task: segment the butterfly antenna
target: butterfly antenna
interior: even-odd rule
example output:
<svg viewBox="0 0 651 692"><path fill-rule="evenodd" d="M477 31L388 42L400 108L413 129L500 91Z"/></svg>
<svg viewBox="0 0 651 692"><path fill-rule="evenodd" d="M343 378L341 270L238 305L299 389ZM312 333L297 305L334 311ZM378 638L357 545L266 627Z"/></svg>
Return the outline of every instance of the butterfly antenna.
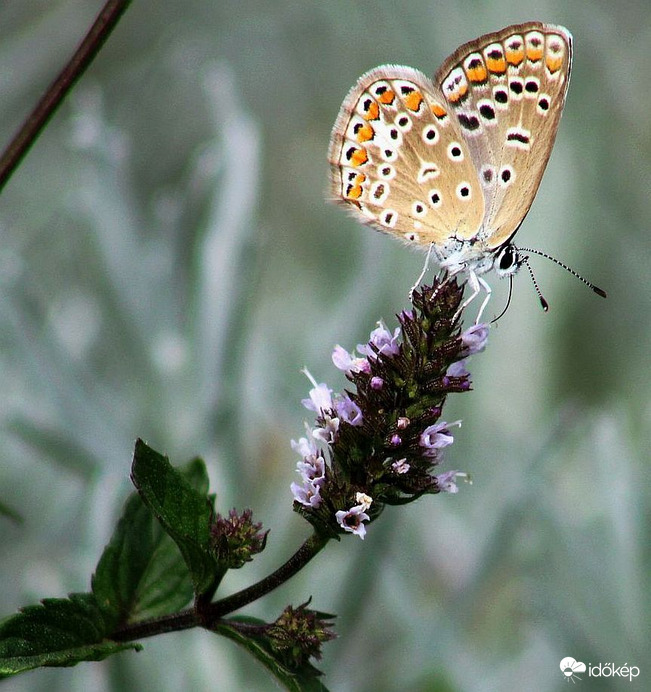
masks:
<svg viewBox="0 0 651 692"><path fill-rule="evenodd" d="M550 260L563 268L591 289L601 297L606 298L607 296L606 292L589 281L579 274L574 270L562 262L544 252L538 250L527 248L517 248L520 250L538 255ZM531 274L531 269L529 269L529 270Z"/></svg>
<svg viewBox="0 0 651 692"><path fill-rule="evenodd" d="M491 324L495 323L504 316L508 309L510 305L512 296L513 282L513 276L512 274L508 276L509 280L509 289L507 301L506 305L500 314L496 317L491 320Z"/></svg>
<svg viewBox="0 0 651 692"><path fill-rule="evenodd" d="M540 301L543 310L547 312L550 307L542 294L532 269L530 265L528 260L528 256L523 256L520 261L525 264L529 272L532 281Z"/></svg>

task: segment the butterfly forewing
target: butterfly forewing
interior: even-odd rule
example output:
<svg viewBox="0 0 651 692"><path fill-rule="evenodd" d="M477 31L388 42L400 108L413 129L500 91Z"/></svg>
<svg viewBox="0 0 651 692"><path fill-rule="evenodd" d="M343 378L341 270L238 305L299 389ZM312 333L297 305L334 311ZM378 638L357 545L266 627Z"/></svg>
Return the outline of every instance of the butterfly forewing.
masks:
<svg viewBox="0 0 651 692"><path fill-rule="evenodd" d="M344 101L334 128L329 150L332 192L336 200L343 202L362 220L381 230L419 244L443 244L451 237L466 239L477 235L484 213L484 203L476 168L453 111L433 82L420 72L408 67L384 65L363 75Z"/></svg>
<svg viewBox="0 0 651 692"><path fill-rule="evenodd" d="M446 60L438 72L435 81L440 84L448 106L455 114L477 170L485 199L485 212L480 239L487 250L500 247L514 234L532 204L552 149L565 100L571 67L572 41L570 33L565 28L530 22L486 35L461 47Z"/></svg>

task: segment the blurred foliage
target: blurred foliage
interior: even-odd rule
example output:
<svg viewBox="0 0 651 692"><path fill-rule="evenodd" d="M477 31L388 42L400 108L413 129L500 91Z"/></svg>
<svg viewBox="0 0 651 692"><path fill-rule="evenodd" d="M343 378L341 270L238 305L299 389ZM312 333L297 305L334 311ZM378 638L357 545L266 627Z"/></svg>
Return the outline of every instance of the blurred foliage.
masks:
<svg viewBox="0 0 651 692"><path fill-rule="evenodd" d="M303 434L304 365L338 391L346 385L329 360L334 343L353 349L382 316L391 328L423 259L359 225L325 201L328 135L342 99L360 73L380 63L403 63L431 73L459 43L528 18L563 24L575 34L575 63L565 115L543 185L517 239L560 257L610 293L604 302L549 262L535 260L535 272L552 310L544 316L525 273L517 277L514 303L492 334L487 352L472 359L474 393L449 402L448 419L464 418L447 464L472 473L475 482L455 496L439 496L387 511L362 543L353 538L332 547L284 588L242 614L271 619L287 604L313 598L314 607L337 614L338 640L324 647L325 684L335 690L444 690L559 689L561 658L635 665L648 661L649 574L649 338L651 295L648 290L651 97L644 68L651 56L648 5L642 1L508 2L349 2L159 0L155 3L134 2L104 50L30 153L0 199L0 429L0 503L24 522L1 518L2 615L43 597L87 590L91 573L129 491L128 472L133 441L139 436L177 460L199 455L207 460L220 511L249 506L271 531L266 552L224 583L227 590L250 584L284 561L307 533L303 521L292 513L289 483L296 478L289 440ZM9 690L271 689L271 680L233 645L200 632L184 632L146 641L145 651L70 670L41 671L9 683ZM0 6L0 141L7 141L82 37L103 3L77 0L9 0ZM494 281L493 311L499 311L507 290Z"/></svg>

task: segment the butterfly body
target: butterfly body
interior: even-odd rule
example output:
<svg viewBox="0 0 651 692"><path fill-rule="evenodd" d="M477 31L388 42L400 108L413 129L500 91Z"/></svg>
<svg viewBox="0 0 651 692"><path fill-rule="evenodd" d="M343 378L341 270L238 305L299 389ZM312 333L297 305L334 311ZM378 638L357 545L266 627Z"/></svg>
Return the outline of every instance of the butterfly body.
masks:
<svg viewBox="0 0 651 692"><path fill-rule="evenodd" d="M447 58L432 80L414 68L386 64L363 74L344 101L332 132L329 153L332 195L358 219L409 244L432 250L442 267L452 273L467 272L475 288L478 276L494 269L501 275L513 274L522 264L511 242L534 199L552 149L566 97L572 61L572 38L566 28L534 22L514 25L465 44Z"/></svg>

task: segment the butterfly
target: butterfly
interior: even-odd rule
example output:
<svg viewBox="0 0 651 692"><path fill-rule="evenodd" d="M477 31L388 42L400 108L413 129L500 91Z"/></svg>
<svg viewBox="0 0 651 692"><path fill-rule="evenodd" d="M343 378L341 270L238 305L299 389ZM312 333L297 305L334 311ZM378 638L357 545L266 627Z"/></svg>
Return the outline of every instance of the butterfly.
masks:
<svg viewBox="0 0 651 692"><path fill-rule="evenodd" d="M473 293L462 305L467 306L483 288L487 292L477 317L478 322L492 291L481 275L493 269L500 276L512 276L528 259L511 243L536 195L553 146L566 98L572 63L572 36L566 28L533 21L491 32L461 46L445 60L433 79L410 67L384 64L365 73L345 98L333 129L328 152L332 196L364 223L428 251L450 275L465 273ZM600 294L604 292L579 277Z"/></svg>

